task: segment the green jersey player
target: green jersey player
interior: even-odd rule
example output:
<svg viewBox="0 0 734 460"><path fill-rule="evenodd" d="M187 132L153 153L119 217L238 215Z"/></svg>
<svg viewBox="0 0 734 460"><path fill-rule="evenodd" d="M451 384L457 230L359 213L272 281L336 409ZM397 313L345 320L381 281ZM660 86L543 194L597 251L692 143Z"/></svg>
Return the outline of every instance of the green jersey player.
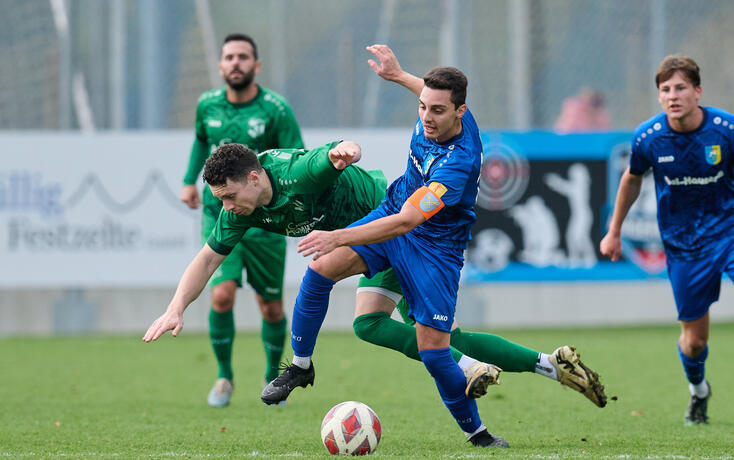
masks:
<svg viewBox="0 0 734 460"><path fill-rule="evenodd" d="M222 146L207 162L203 177L212 187L213 194L224 203L216 226L204 247L187 268L167 311L152 324L142 339L147 342L157 339L170 329L175 337L183 328L183 311L200 293L209 277L242 237L259 228L291 236L303 236L313 230L328 230L344 227L378 206L385 194L386 181L381 172L364 170L350 164L361 158L361 149L353 142L334 142L312 150L281 149L264 152L258 155L241 145L231 144ZM453 357L464 371L467 378L467 396L478 397L485 393L488 385L497 382L499 368L484 363L491 362L516 372L528 371L542 373L569 384L566 373L556 373L556 362L551 358L548 370L537 360L541 354L492 334L465 332L454 326L451 337ZM360 281L354 326L356 334L364 340L398 351L420 361L414 327L391 319L389 313L397 306L407 323L412 323L397 280L391 269ZM572 386L600 406L606 402L594 398L589 384ZM465 356L459 350L471 350L471 354L484 362ZM577 369L579 365L575 363L570 368Z"/></svg>
<svg viewBox="0 0 734 460"><path fill-rule="evenodd" d="M357 166L338 170L330 161L328 151L351 148L359 152L357 144L350 142L333 142L309 151L301 149L281 149L267 151L256 156L270 184L270 192L265 196L270 199L266 204L250 209L235 203L226 185L217 183L213 177L225 173L218 171L213 160L205 172L205 180L211 181L214 193L221 198L224 205L217 224L208 240L209 246L220 254L229 254L239 239L253 228L259 228L284 235L297 237L304 236L314 229L339 228L367 214L378 205L384 196L387 183L382 171L367 171ZM238 156L232 155L233 162L220 162L228 168L236 169ZM222 150L243 150L235 145Z"/></svg>
<svg viewBox="0 0 734 460"><path fill-rule="evenodd" d="M255 42L248 35L232 34L224 38L219 64L219 70L226 83L224 87L205 92L199 99L196 112L196 133L184 182L181 198L190 208L197 208L203 201L202 228L202 240L206 240L214 227L222 205L212 194L208 185L204 186L201 201L195 183L209 155L222 145L230 143L244 144L256 152L276 148L302 148L303 144L299 128L291 109L283 97L274 92L255 83L255 78L260 68ZM227 407L233 389L232 350L235 331L233 313L236 289L242 286L242 271L247 271L247 281L252 287L262 315L261 336L266 357L265 382L276 377L286 335L287 322L282 307L282 291L286 244L283 236L258 229L248 233L247 237L237 242L210 281L212 308L209 315L210 338L219 369L218 378L208 396L208 404L214 407Z"/></svg>

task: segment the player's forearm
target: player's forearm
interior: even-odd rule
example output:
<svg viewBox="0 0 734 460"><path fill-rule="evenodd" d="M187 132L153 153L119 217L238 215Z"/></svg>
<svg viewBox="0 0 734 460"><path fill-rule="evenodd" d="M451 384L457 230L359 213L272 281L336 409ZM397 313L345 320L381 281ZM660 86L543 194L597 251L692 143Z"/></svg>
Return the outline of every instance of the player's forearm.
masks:
<svg viewBox="0 0 734 460"><path fill-rule="evenodd" d="M203 168L209 153L208 146L200 140L196 138L192 147L186 172L183 181L185 185L190 185L195 184L200 172Z"/></svg>
<svg viewBox="0 0 734 460"><path fill-rule="evenodd" d="M202 249L195 257L189 265L182 276L168 310L173 310L181 313L200 295L213 273L226 257L213 251L207 244Z"/></svg>
<svg viewBox="0 0 734 460"><path fill-rule="evenodd" d="M620 236L622 225L631 207L639 196L642 182L642 176L636 176L631 174L628 169L623 173L615 202L613 214L609 227L609 233L616 236Z"/></svg>
<svg viewBox="0 0 734 460"><path fill-rule="evenodd" d="M410 204L408 202L402 209L400 213L384 217L373 221L363 225L335 231L336 236L340 246L364 245L383 242L408 233L425 221L421 213Z"/></svg>
<svg viewBox="0 0 734 460"><path fill-rule="evenodd" d="M405 234L411 231L414 227L407 225L399 219L398 215L392 215L368 223L363 225L334 231L340 246L364 245L383 242Z"/></svg>
<svg viewBox="0 0 734 460"><path fill-rule="evenodd" d="M403 86L413 92L416 96L420 96L422 90L424 86L424 82L423 79L407 72L403 71L399 76L393 79L393 81Z"/></svg>

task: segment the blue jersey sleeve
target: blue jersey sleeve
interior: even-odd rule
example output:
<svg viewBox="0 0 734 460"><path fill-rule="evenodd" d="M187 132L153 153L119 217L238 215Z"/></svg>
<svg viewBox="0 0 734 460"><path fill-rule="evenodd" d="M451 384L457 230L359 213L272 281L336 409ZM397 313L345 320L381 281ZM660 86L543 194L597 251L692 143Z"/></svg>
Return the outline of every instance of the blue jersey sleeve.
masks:
<svg viewBox="0 0 734 460"><path fill-rule="evenodd" d="M439 163L433 166L431 173L426 183L437 182L443 185L447 189L441 198L446 207L458 204L461 200L465 192L468 181L471 175L471 169L473 162L472 156L462 148L458 148L441 159Z"/></svg>
<svg viewBox="0 0 734 460"><path fill-rule="evenodd" d="M632 143L632 146L629 166L631 175L643 175L651 166L646 150L647 143L641 137L638 129Z"/></svg>

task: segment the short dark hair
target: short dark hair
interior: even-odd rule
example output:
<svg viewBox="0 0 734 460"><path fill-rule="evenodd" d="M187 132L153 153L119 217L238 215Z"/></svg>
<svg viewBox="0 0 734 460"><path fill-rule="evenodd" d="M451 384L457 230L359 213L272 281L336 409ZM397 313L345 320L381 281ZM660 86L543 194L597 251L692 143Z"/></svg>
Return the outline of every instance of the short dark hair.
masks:
<svg viewBox="0 0 734 460"><path fill-rule="evenodd" d="M432 89L447 90L451 91L450 100L457 108L465 103L466 97L466 90L468 83L466 76L459 70L453 67L437 67L427 72L423 78L425 86Z"/></svg>
<svg viewBox="0 0 734 460"><path fill-rule="evenodd" d="M659 67L655 77L656 87L659 88L660 84L670 79L675 73L679 71L683 74L685 79L689 81L695 87L700 87L700 69L696 62L691 58L680 54L666 56Z"/></svg>
<svg viewBox="0 0 734 460"><path fill-rule="evenodd" d="M232 143L220 146L206 161L203 173L203 180L211 186L221 186L226 185L227 179L246 183L248 174L252 171L261 171L262 167L257 157L257 154L245 145Z"/></svg>
<svg viewBox="0 0 734 460"><path fill-rule="evenodd" d="M221 54L221 48L227 43L231 41L244 41L250 43L253 49L253 55L255 60L258 61L258 55L257 46L253 38L246 34L236 33L228 34L224 39L220 48L220 56Z"/></svg>

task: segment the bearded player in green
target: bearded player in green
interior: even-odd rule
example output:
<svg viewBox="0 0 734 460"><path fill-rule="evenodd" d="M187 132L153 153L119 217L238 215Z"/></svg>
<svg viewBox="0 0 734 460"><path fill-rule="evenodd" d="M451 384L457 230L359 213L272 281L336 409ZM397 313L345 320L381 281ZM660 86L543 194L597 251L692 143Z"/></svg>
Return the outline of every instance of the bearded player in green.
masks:
<svg viewBox="0 0 734 460"><path fill-rule="evenodd" d="M330 230L344 227L377 207L385 194L386 180L380 171L366 171L351 164L361 159L361 148L354 142L334 142L309 151L296 149L267 151L258 155L241 145L231 144L220 147L205 164L204 179L211 186L214 196L222 200L223 208L216 226L204 247L186 269L167 311L152 324L142 339L147 343L170 331L177 337L183 326L183 313L186 307L198 297L209 277L246 232L260 228L290 236L304 236L312 230ZM561 347L551 355L542 354L491 334L466 332L455 327L451 333L452 355L464 372L467 379L466 396L477 397L486 393L486 386L497 382L500 368L486 363L495 363L509 371L518 372L526 371L540 373L575 389L601 407L607 401L597 375L583 365L569 347ZM384 310L385 299L377 300L382 295L396 303L406 322L410 322L398 282L391 269L368 279L364 277L360 280L360 289L371 295L359 301L354 326L356 334L364 340L396 350L420 361L414 327L394 320ZM467 351L484 362L465 356L460 350Z"/></svg>
<svg viewBox="0 0 734 460"><path fill-rule="evenodd" d="M227 86L203 93L199 99L196 114L196 134L180 199L191 208L197 208L201 202L195 183L209 155L222 145L230 143L245 144L255 152L278 148L303 148L300 130L290 107L282 96L255 83L255 77L260 69L256 45L252 38L243 34L230 34L223 41L218 68ZM276 378L286 336L287 321L283 310L282 292L286 245L284 236L255 229L234 245L230 253L210 281L212 306L209 316L210 341L218 363L218 377L207 398L208 404L213 407L228 406L233 389L232 351L235 332L233 309L237 288L242 286L242 271L246 270L248 283L252 286L262 316L261 337L266 357L265 382ZM215 225L223 203L212 195L209 186L205 186L203 192L202 237L205 242Z"/></svg>

